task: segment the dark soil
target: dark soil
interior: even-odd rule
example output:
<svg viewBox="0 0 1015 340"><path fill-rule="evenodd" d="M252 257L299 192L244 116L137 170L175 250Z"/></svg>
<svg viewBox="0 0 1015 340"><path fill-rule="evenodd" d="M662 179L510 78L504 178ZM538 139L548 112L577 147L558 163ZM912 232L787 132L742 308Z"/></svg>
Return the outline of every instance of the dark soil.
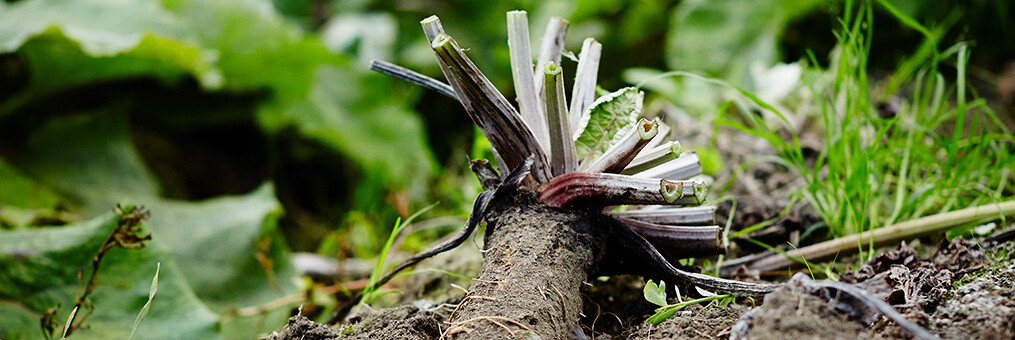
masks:
<svg viewBox="0 0 1015 340"><path fill-rule="evenodd" d="M288 340L292 339L307 340L358 339L393 339L422 340L437 339L441 333L441 324L445 319L441 314L430 311L421 311L416 306L407 305L398 307L367 312L351 318L349 323L343 325L337 329L316 323L300 315L291 317L287 326L280 332L275 332L262 340Z"/></svg>

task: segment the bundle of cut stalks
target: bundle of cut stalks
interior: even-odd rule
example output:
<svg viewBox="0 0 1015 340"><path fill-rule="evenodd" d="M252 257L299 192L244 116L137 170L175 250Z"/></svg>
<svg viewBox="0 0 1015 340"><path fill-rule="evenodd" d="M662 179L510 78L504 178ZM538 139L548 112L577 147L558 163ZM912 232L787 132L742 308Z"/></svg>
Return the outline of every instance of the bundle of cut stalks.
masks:
<svg viewBox="0 0 1015 340"><path fill-rule="evenodd" d="M437 16L424 19L421 23L448 84L388 63L375 61L372 65L373 69L435 90L459 101L490 143L503 173L517 166L530 156L534 158L532 177L525 185L537 191L541 201L551 206L576 210L599 210L618 219L645 238L670 259L717 255L725 252L726 243L720 227L713 224L715 206L702 206L708 193L705 181L692 179L703 172L698 157L694 152L681 153L679 142L666 140L671 129L659 120L640 118L644 94L636 88L626 88L597 97L596 83L602 46L592 38L585 39L580 51L570 102L565 94L564 75L560 66L568 22L560 18L552 18L547 26L536 62L532 61L527 14L523 11L507 12L508 39L517 109L473 63L456 41L445 33Z"/></svg>

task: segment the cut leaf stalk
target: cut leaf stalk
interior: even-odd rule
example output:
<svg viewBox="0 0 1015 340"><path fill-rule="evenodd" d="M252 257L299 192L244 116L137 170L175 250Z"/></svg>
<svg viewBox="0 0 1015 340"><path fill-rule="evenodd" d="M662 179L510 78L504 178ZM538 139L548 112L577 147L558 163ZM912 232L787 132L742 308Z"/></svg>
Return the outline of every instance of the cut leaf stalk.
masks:
<svg viewBox="0 0 1015 340"><path fill-rule="evenodd" d="M549 149L550 137L546 118L538 105L540 101L537 95L534 76L532 69L533 65L530 49L530 38L526 11L509 11L507 15L508 45L514 85L520 112L522 117L544 149Z"/></svg>
<svg viewBox="0 0 1015 340"><path fill-rule="evenodd" d="M693 152L685 153L674 159L657 166L641 172L633 174L634 177L653 178L676 179L686 179L701 174L702 170L699 158L697 154Z"/></svg>
<svg viewBox="0 0 1015 340"><path fill-rule="evenodd" d="M700 205L704 200L707 193L707 187L703 181L673 181L632 177L623 175L602 173L573 172L555 178L540 188L540 200L551 206L567 208L601 208L608 205L632 204L687 205Z"/></svg>
<svg viewBox="0 0 1015 340"><path fill-rule="evenodd" d="M590 172L619 173L626 167L658 133L659 122L658 119L650 121L642 118L633 129L630 129L619 142L613 145L584 169L581 171Z"/></svg>
<svg viewBox="0 0 1015 340"><path fill-rule="evenodd" d="M570 138L571 134L563 83L562 69L555 62L547 62L543 71L546 90L546 117L549 123L550 150L551 160L551 173L556 176L575 171L577 164L574 143Z"/></svg>
<svg viewBox="0 0 1015 340"><path fill-rule="evenodd" d="M593 38L587 38L583 43L576 72L571 99L570 112L571 130L576 131L580 129L580 124L583 119L587 120L587 111L596 98L596 91L598 71L601 55L602 45Z"/></svg>
<svg viewBox="0 0 1015 340"><path fill-rule="evenodd" d="M569 22L559 17L552 17L548 23L542 42L539 55L537 61L533 74L536 75L533 82L535 87L535 92L536 96L539 101L536 106L541 110L546 106L542 99L545 98L545 85L541 75L544 67L547 62L553 62L559 64L562 56L566 34Z"/></svg>
<svg viewBox="0 0 1015 340"><path fill-rule="evenodd" d="M722 236L722 227L716 226L676 226L656 224L632 219L621 218L620 221L647 240L670 260L682 258L697 257L704 257L723 254L726 252Z"/></svg>
<svg viewBox="0 0 1015 340"><path fill-rule="evenodd" d="M714 224L714 215L716 208L715 206L702 206L698 207L690 207L647 209L641 209L618 212L611 212L607 214L617 218L626 218L651 223L671 225L710 225Z"/></svg>
<svg viewBox="0 0 1015 340"><path fill-rule="evenodd" d="M631 175L645 171L676 159L680 156L681 148L681 143L674 141L670 141L650 149L645 149L635 157L621 173L627 175ZM664 124L659 127L664 127Z"/></svg>
<svg viewBox="0 0 1015 340"><path fill-rule="evenodd" d="M478 69L451 37L445 34L439 34L432 43L432 47L451 84L470 117L490 142L492 147L503 161L506 168L513 168L521 164L527 156L533 155L535 159L532 175L538 183L545 183L551 176L547 156L537 142L532 133L509 102Z"/></svg>

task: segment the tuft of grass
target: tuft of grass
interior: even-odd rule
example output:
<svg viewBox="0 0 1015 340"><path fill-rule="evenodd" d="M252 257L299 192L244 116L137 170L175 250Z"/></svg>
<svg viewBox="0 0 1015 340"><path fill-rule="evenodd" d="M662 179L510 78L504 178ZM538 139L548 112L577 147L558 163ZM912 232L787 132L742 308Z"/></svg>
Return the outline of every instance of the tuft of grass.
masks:
<svg viewBox="0 0 1015 340"><path fill-rule="evenodd" d="M900 21L925 35L925 43L915 54L900 62L898 70L882 84L870 84L867 66L874 26L873 19L874 3L870 0L857 3L847 1L835 35L838 41L837 55L829 69L821 70L812 54L809 61L814 72L805 72L804 81L820 110L817 120L824 144L814 161L806 160L796 132L770 127L762 116L754 113L758 108L776 115L789 127L789 122L779 111L746 91L742 91L749 103L733 102L746 108L741 111L741 123L720 114L719 123L765 139L775 148L778 158L764 160L784 166L801 177L806 184L793 195L811 204L823 220L832 238L860 233L902 221L973 206L997 202L1014 194L1012 172L1015 168L1014 136L972 88L967 87L966 69L970 52L966 43L960 42L944 50L937 50L937 44L944 31L942 27L927 28L881 1L877 1ZM941 64L954 64L954 84L948 83ZM884 115L880 109L893 106L898 109Z"/></svg>
<svg viewBox="0 0 1015 340"><path fill-rule="evenodd" d="M437 202L419 210L402 221L401 217L397 218L394 226L386 242L379 255L369 278L368 284L364 289L362 297L360 301L361 304L368 304L374 299L379 297L375 295L378 288L377 285L378 280L383 276L388 254L395 240L405 227L409 225L418 217L438 205Z"/></svg>

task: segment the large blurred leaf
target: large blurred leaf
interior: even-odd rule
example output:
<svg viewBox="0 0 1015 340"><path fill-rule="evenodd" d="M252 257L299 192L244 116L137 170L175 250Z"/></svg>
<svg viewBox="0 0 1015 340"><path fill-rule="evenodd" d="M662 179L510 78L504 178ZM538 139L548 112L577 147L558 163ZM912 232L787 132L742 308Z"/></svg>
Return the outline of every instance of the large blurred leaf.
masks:
<svg viewBox="0 0 1015 340"><path fill-rule="evenodd" d="M118 107L98 112L56 119L35 131L29 139L24 150L24 157L16 163L41 182L45 183L83 207L86 215L91 216L107 211L118 202L127 202L140 197L156 197L158 192L156 181L147 172L130 143L126 125L126 117Z"/></svg>
<svg viewBox="0 0 1015 340"><path fill-rule="evenodd" d="M62 199L47 188L35 182L10 165L0 159L0 228L14 228L26 226L39 215L52 213Z"/></svg>
<svg viewBox="0 0 1015 340"><path fill-rule="evenodd" d="M164 6L178 16L205 47L214 50L218 57L217 64L224 74L226 88L233 90L247 90L270 89L274 95L284 99L297 99L305 96L313 82L314 72L323 63L332 63L343 59L329 53L317 39L308 37L296 26L287 22L274 10L271 0L220 0L214 1L192 0L163 0Z"/></svg>
<svg viewBox="0 0 1015 340"><path fill-rule="evenodd" d="M93 216L108 211L119 202L138 202L144 204L146 200L157 197L159 191L155 180L147 171L130 143L126 123L126 116L121 108L114 108L52 120L31 135L24 149L23 157L14 163L39 182L44 183L82 208L84 216Z"/></svg>
<svg viewBox="0 0 1015 340"><path fill-rule="evenodd" d="M378 82L376 77L366 77L367 69L354 70L345 57L329 53L317 38L307 35L276 12L269 0L230 0L210 1L188 0L26 0L10 6L0 13L0 53L17 51L29 64L28 87L0 106L0 118L30 102L44 101L53 91L77 87L96 82L143 76L170 81L189 75L198 79L205 89L269 93L259 120L268 131L276 131L292 125L303 133L349 155L374 177L398 186L408 185L431 175L433 166L418 118L414 117L406 104L407 97L389 92L391 81ZM126 191L142 197L146 192ZM104 210L108 202L98 202Z"/></svg>
<svg viewBox="0 0 1015 340"><path fill-rule="evenodd" d="M694 71L704 71L714 75L723 74L726 78L738 81L745 69L746 65L753 61L759 61L768 66L778 61L777 38L783 31L786 22L811 10L816 6L827 2L820 0L739 0L717 1L691 0L681 2L675 10L666 44L667 62L671 69Z"/></svg>
<svg viewBox="0 0 1015 340"><path fill-rule="evenodd" d="M154 76L159 79L174 80L185 74L192 75L206 87L213 88L221 86L222 76L213 64L215 57L213 52L201 49L195 36L187 32L190 28L154 1L114 0L108 1L68 0L21 1L0 12L0 53L20 52L27 62L30 76L28 86L18 99L24 101L35 95L96 81L142 76Z"/></svg>
<svg viewBox="0 0 1015 340"><path fill-rule="evenodd" d="M39 316L52 306L61 305L57 318L62 324L70 312L80 288L79 269L89 274L91 259L117 224L120 216L110 213L92 220L63 227L4 232L0 231L0 316L0 339L28 339L43 338L39 323ZM157 263L161 263L160 286L149 311L148 317L142 322L135 336L144 339L217 339L220 326L218 319L195 295L185 281L183 272L159 238L155 237L145 248L135 249L115 248L107 252L98 272L97 287L90 297L95 309L85 322L86 327L72 334L74 339L126 339L132 329L134 317L147 300L151 282Z"/></svg>
<svg viewBox="0 0 1015 340"><path fill-rule="evenodd" d="M36 131L29 139L23 158L16 163L28 174L74 200L88 216L108 211L118 203L136 203L146 205L153 214L149 225L156 239L168 246L174 258L180 265L182 276L198 293L200 298L217 312L226 312L233 308L259 305L295 291L291 279L295 274L288 261L284 245L276 227L280 206L270 185L266 185L247 196L216 199L197 203L176 201L159 198L155 181L145 169L132 146L128 135L125 115L117 113L117 107L54 120ZM255 327L241 323L227 324L227 330L241 332L236 338L253 337L262 329L273 329L284 323L287 311L282 309Z"/></svg>
<svg viewBox="0 0 1015 340"><path fill-rule="evenodd" d="M193 203L168 200L157 200L147 206L153 213L148 224L155 234L171 248L178 263L183 267L189 282L196 287L201 287L197 294L215 309L221 309L230 305L247 306L277 298L283 287L293 286L287 279L294 274L283 258L273 258L284 254L276 228L278 213L281 207L274 197L274 191L270 185L265 185L248 195L240 197L228 197ZM262 267L255 256L259 251L257 241L266 242L270 246L263 255L278 261L271 267ZM279 290L268 289L274 286Z"/></svg>
<svg viewBox="0 0 1015 340"><path fill-rule="evenodd" d="M644 93L633 87L628 87L598 98L590 107L588 118L583 120L577 131L581 132L575 140L576 152L579 160L587 162L600 155L616 142L616 137L620 137L625 128L635 123L642 109Z"/></svg>
<svg viewBox="0 0 1015 340"><path fill-rule="evenodd" d="M19 171L0 159L0 207L12 207L26 209L53 209L59 202L59 197L51 191L28 178Z"/></svg>
<svg viewBox="0 0 1015 340"><path fill-rule="evenodd" d="M324 66L316 71L312 90L305 100L289 105L268 105L259 114L259 118L266 127L273 129L290 124L296 126L302 134L322 141L339 149L364 166L366 171L383 171L388 175L385 181L399 185L407 185L431 175L433 171L432 157L426 146L419 120L401 100L393 100L399 96L388 92L391 86L390 80L336 66Z"/></svg>
<svg viewBox="0 0 1015 340"><path fill-rule="evenodd" d="M153 212L148 224L156 237L167 244L187 281L204 303L216 312L227 313L236 308L258 306L296 291L292 279L296 274L289 261L277 224L281 207L275 198L274 191L270 185L265 185L246 196L221 198L195 203L156 199L146 206ZM289 310L282 308L253 318L229 319L224 324L226 337L236 339L256 338L258 334L276 329L285 324Z"/></svg>

